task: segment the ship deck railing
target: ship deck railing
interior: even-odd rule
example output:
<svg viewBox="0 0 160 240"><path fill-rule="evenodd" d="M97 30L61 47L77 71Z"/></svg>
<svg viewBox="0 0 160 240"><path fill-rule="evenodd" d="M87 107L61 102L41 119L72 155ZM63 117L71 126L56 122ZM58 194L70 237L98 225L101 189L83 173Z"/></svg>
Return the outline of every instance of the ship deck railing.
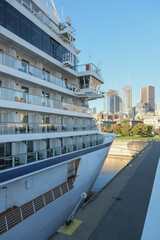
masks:
<svg viewBox="0 0 160 240"><path fill-rule="evenodd" d="M42 70L37 67L20 60L14 57L2 52L0 52L0 64L1 64L14 69L30 75L36 77L40 79L51 83L61 87L64 88L65 88L74 92L77 88L77 86L63 79L57 77L49 73Z"/></svg>
<svg viewBox="0 0 160 240"><path fill-rule="evenodd" d="M65 132L80 131L84 131L97 130L98 129L96 124L68 124L50 123L45 123L47 124L39 123L31 123L11 122L0 122L0 135L11 134L23 134L38 133L42 133L61 132Z"/></svg>
<svg viewBox="0 0 160 240"><path fill-rule="evenodd" d="M51 158L65 154L84 149L98 145L103 143L103 139L100 139L96 140L88 141L81 143L76 143L68 145L62 146L46 149L44 149L36 151L24 153L15 154L10 156L6 156L0 157L0 170L2 170L12 168L19 166L28 164L34 162L47 159L47 158Z"/></svg>
<svg viewBox="0 0 160 240"><path fill-rule="evenodd" d="M41 106L54 108L72 111L86 113L91 113L91 109L71 103L65 102L51 98L34 94L29 93L18 90L13 89L8 87L4 87L0 86L0 100L6 100L13 101L30 104L37 105Z"/></svg>
<svg viewBox="0 0 160 240"><path fill-rule="evenodd" d="M94 72L98 75L101 76L101 71L96 65L92 63L87 63L89 64L84 64L76 66L76 71L79 72L93 71Z"/></svg>
<svg viewBox="0 0 160 240"><path fill-rule="evenodd" d="M16 225L23 221L27 218L34 214L38 211L57 199L58 198L60 197L64 194L73 189L76 176L73 176L69 178L68 177L67 181L61 184L47 192L35 198L29 202L26 203L21 206L12 206L14 207L7 210L7 211L0 214L0 235L6 232Z"/></svg>

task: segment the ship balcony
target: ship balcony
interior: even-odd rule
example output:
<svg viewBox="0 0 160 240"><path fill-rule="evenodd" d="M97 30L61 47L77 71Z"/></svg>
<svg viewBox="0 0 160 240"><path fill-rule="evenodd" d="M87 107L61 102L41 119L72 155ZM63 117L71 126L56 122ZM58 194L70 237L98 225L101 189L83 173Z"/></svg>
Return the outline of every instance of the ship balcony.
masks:
<svg viewBox="0 0 160 240"><path fill-rule="evenodd" d="M77 87L76 85L72 84L67 81L63 80L62 79L57 77L38 68L29 64L19 60L7 54L0 52L0 64L11 68L27 74L35 77L53 84L59 86L63 88L65 88L74 92Z"/></svg>
<svg viewBox="0 0 160 240"><path fill-rule="evenodd" d="M97 91L96 92L95 87L93 88L80 88L76 89L76 92L75 92L78 97L92 99L102 98L103 97L103 93L101 91Z"/></svg>
<svg viewBox="0 0 160 240"><path fill-rule="evenodd" d="M48 149L44 149L36 151L23 153L11 155L12 156L6 156L0 157L0 170L2 170L12 168L19 166L24 165L31 163L41 161L39 160L44 160L48 158L52 158L58 156L69 153L79 150L95 146L103 143L104 140L101 136L101 138L94 140L88 141L84 143L76 143L68 145L57 147L52 148Z"/></svg>
<svg viewBox="0 0 160 240"><path fill-rule="evenodd" d="M75 29L71 26L66 25L68 24L62 24L59 26L63 26L62 30L60 30L60 36L65 40L71 42L76 40Z"/></svg>
<svg viewBox="0 0 160 240"><path fill-rule="evenodd" d="M78 72L79 77L88 76L92 76L99 80L103 85L103 82L104 84L103 79L101 76L101 71L97 66L92 63L88 63L88 64L79 65L76 67L76 71Z"/></svg>
<svg viewBox="0 0 160 240"><path fill-rule="evenodd" d="M81 106L70 103L64 102L62 102L58 100L42 96L28 93L22 91L9 88L0 86L0 100L6 100L14 102L24 103L27 104L40 106L53 108L58 109L71 111L83 113L91 113L91 109Z"/></svg>
<svg viewBox="0 0 160 240"><path fill-rule="evenodd" d="M45 124L39 123L30 123L12 122L0 122L0 135L13 134L24 134L41 133L39 134L46 133L50 133L54 132L58 133L62 132L85 131L99 130L97 128L97 126L95 123L91 124L85 124L87 125L81 124L61 124L49 123Z"/></svg>
<svg viewBox="0 0 160 240"><path fill-rule="evenodd" d="M67 67L74 67L74 55L70 52L69 52L63 55L63 64Z"/></svg>

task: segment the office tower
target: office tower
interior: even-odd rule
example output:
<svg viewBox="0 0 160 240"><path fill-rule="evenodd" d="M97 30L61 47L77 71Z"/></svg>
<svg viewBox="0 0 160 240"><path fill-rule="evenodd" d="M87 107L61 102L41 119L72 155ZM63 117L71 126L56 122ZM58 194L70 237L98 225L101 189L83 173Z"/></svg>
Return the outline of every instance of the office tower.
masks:
<svg viewBox="0 0 160 240"><path fill-rule="evenodd" d="M131 85L126 85L128 86L124 86L123 89L123 113L129 114L128 113L128 112L132 107L132 98Z"/></svg>
<svg viewBox="0 0 160 240"><path fill-rule="evenodd" d="M144 115L147 111L147 106L143 101L142 99L138 100L137 101L137 102L135 106L136 113L144 113Z"/></svg>
<svg viewBox="0 0 160 240"><path fill-rule="evenodd" d="M141 90L141 100L143 100L143 101L147 106L147 112L151 111L154 112L155 110L155 87L151 86L147 85L149 86L142 87Z"/></svg>
<svg viewBox="0 0 160 240"><path fill-rule="evenodd" d="M122 101L120 97L119 98L117 90L114 90L108 89L106 93L105 94L105 112L108 113L113 113L111 114L118 113L120 110L120 105Z"/></svg>
<svg viewBox="0 0 160 240"><path fill-rule="evenodd" d="M95 114L97 113L96 107L93 107L92 111L94 115Z"/></svg>

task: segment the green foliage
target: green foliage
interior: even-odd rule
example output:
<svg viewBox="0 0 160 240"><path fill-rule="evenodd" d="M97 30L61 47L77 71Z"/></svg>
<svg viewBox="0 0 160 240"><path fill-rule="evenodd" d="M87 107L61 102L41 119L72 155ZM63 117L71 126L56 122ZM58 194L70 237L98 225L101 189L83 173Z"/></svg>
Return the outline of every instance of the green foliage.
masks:
<svg viewBox="0 0 160 240"><path fill-rule="evenodd" d="M143 123L138 123L140 124L133 126L135 127L130 127L129 125L129 121L130 120L126 119L122 121L121 120L121 124L117 124L117 123L111 126L110 131L116 134L122 134L124 136L130 135L131 134L139 136L151 136L154 131L154 127L151 125L147 125ZM159 135L160 133L160 127L159 129ZM104 130L105 129L101 130L104 131Z"/></svg>
<svg viewBox="0 0 160 240"><path fill-rule="evenodd" d="M131 132L132 127L131 129L131 127L126 125L127 126L122 126L121 131L122 135L126 136L130 134Z"/></svg>
<svg viewBox="0 0 160 240"><path fill-rule="evenodd" d="M111 132L115 133L116 134L121 134L121 124L116 124L118 123L114 124L111 126Z"/></svg>
<svg viewBox="0 0 160 240"><path fill-rule="evenodd" d="M108 129L106 124L104 127L102 125L101 130L103 132L108 132Z"/></svg>
<svg viewBox="0 0 160 240"><path fill-rule="evenodd" d="M125 119L121 121L121 126L123 127L130 126L130 120L129 119Z"/></svg>
<svg viewBox="0 0 160 240"><path fill-rule="evenodd" d="M158 130L158 135L160 135L160 126Z"/></svg>

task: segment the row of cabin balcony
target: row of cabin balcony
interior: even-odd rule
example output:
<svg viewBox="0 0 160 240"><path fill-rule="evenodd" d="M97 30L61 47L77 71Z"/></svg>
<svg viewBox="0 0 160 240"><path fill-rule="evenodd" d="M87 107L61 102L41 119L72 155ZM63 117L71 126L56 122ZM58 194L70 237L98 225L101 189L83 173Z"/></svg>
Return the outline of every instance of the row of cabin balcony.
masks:
<svg viewBox="0 0 160 240"><path fill-rule="evenodd" d="M80 118L63 116L63 117L56 115L49 114L29 113L24 112L4 111L0 111L0 133L1 135L6 134L20 134L37 133L41 133L62 132L83 131L97 130L97 126L94 120L92 119L84 118Z"/></svg>
<svg viewBox="0 0 160 240"><path fill-rule="evenodd" d="M76 82L76 79L74 80L75 84L72 83L67 80L67 78L63 77L61 73L58 72L54 74L58 76L56 76L52 75L49 71L49 70L44 71L43 69L43 65L41 63L37 63L37 67L32 65L26 60L21 61L15 57L14 56L16 56L16 52L14 49L10 49L10 54L15 55L13 56L12 56L2 52L0 52L0 64L1 64L19 71L30 75L40 79L64 88L65 88L74 92L81 97L96 97L102 97L102 93L100 91L101 82L95 77L91 75L90 71L94 71L92 69L96 68L96 66L92 64L77 66L77 69L82 68L82 72L84 66L86 70L86 72L82 74L82 76L77 78L78 82ZM99 70L95 70L95 72L98 72ZM89 75L83 76L83 75L87 74Z"/></svg>
<svg viewBox="0 0 160 240"><path fill-rule="evenodd" d="M61 73L58 72L54 74L58 75L56 76L52 75L49 70L44 71L43 69L43 65L41 63L37 63L37 66L32 65L26 60L21 61L15 57L16 53L14 49L11 49L10 52L13 56L7 54L2 52L0 52L0 64L10 67L17 70L33 76L41 79L42 80L52 83L56 85L70 90L74 92L78 89L76 88L83 89L89 89L95 91L99 95L100 91L101 82L94 77L90 75L89 74L88 72L93 70L94 68L97 75L100 70L93 64L89 64L78 66L76 67L77 71L84 72L89 75L86 76L82 76L78 78L78 83L74 84L68 81L67 78L63 77Z"/></svg>
<svg viewBox="0 0 160 240"><path fill-rule="evenodd" d="M20 134L37 133L41 133L64 132L82 131L86 131L97 130L97 125L74 125L62 124L64 125L56 124L47 124L33 123L29 123L11 122L10 123L4 122L0 122L0 135L9 134Z"/></svg>
<svg viewBox="0 0 160 240"><path fill-rule="evenodd" d="M86 118L74 117L57 115L55 114L41 114L37 112L28 112L20 111L16 112L13 110L1 110L0 113L0 122L8 122L8 123L12 121L16 122L20 122L21 124L26 123L28 124L29 123L52 124L61 124L59 125L65 124L70 125L68 124L75 125L93 125L95 124L95 120L94 119Z"/></svg>
<svg viewBox="0 0 160 240"><path fill-rule="evenodd" d="M45 91L37 87L35 88L29 87L25 85L25 86L16 83L16 82L9 79L9 82L1 80L0 83L0 100L4 100L13 101L21 103L23 103L35 105L49 107L59 109L72 111L84 113L89 113L91 112L89 108L84 106L88 105L88 103L87 102L83 102L78 99L73 99L67 96L61 96L60 94L56 94L53 92ZM11 87L7 86L12 86L12 89Z"/></svg>
<svg viewBox="0 0 160 240"><path fill-rule="evenodd" d="M84 136L60 138L54 139L39 140L31 141L20 142L6 143L0 143L0 170L4 170L3 169L15 167L27 164L34 162L38 162L40 160L44 160L50 158L51 158L65 154L90 147L92 147L100 144L103 143L104 139L103 135L98 134L96 135Z"/></svg>
<svg viewBox="0 0 160 240"><path fill-rule="evenodd" d="M4 65L11 68L30 75L35 77L53 84L72 91L73 91L74 93L78 86L75 78L75 83L70 82L68 79L59 72L55 72L54 74L51 74L51 70L50 69L45 67L44 65L39 62L36 63L36 67L32 64L34 63L30 64L29 59L25 60L24 59L22 60L17 59L16 51L14 49L10 49L9 52L9 54L3 53L5 52L0 52L0 64Z"/></svg>

